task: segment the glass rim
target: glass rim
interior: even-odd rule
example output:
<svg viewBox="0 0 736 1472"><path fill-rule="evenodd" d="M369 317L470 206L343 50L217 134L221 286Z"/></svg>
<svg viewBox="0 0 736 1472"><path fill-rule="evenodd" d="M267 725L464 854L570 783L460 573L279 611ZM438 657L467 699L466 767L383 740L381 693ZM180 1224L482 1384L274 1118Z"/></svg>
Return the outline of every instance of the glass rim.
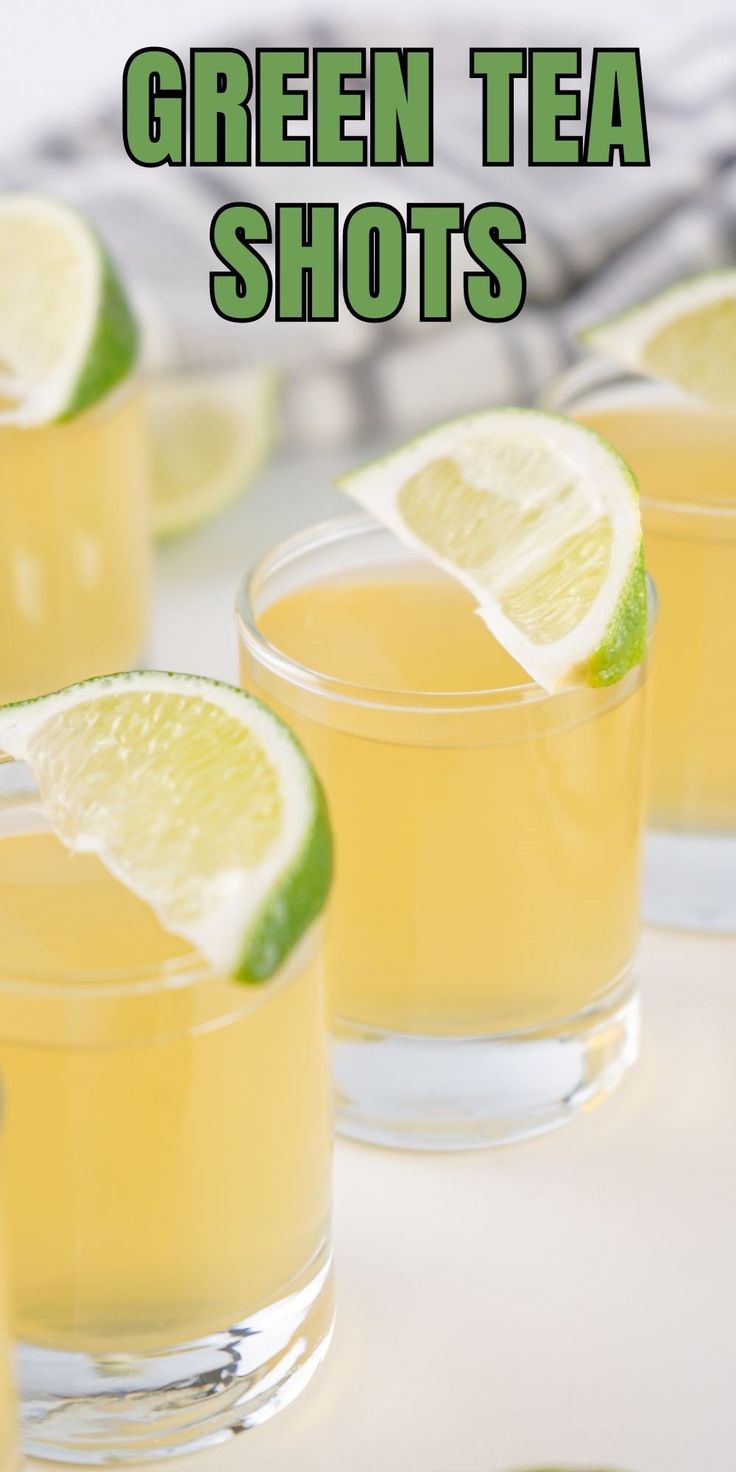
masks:
<svg viewBox="0 0 736 1472"><path fill-rule="evenodd" d="M718 413L674 385L667 384L616 364L605 358L588 357L575 362L552 379L542 396L541 405L543 410L569 417L573 403L607 387L636 387L663 403L681 407L705 414ZM643 507L686 519L696 516L717 520L732 521L736 516L736 504L708 501L674 501L649 496L640 492L640 503ZM733 433L736 440L736 420Z"/></svg>
<svg viewBox="0 0 736 1472"><path fill-rule="evenodd" d="M12 972L4 973L0 951L0 992L21 991L32 986L35 996L46 992L59 999L71 993L92 997L102 991L108 997L132 994L141 995L159 991L181 988L206 977L210 970L205 960L193 950L191 956L186 954L155 963L150 966L130 967L67 968L50 966L27 968L13 967ZM0 753L0 773L19 769L29 774L29 786L6 796L0 791L0 813L14 805L33 807L38 798L38 790L27 763ZM39 813L45 824L40 830L31 829L23 831L53 832L40 808Z"/></svg>
<svg viewBox="0 0 736 1472"><path fill-rule="evenodd" d="M0 995L33 991L33 996L51 996L58 1000L111 1000L123 997L140 997L182 990L213 978L211 970L203 959L195 955L191 960L185 956L143 967L127 968L122 967L82 969L45 967L25 970L15 966L10 974L4 974L0 952Z"/></svg>
<svg viewBox="0 0 736 1472"><path fill-rule="evenodd" d="M354 538L384 532L387 537L394 535L369 514L363 512L319 521L277 543L253 563L241 582L236 599L235 616L240 641L261 664L290 684L323 698L355 706L400 714L445 715L478 714L552 702L563 705L582 694L605 697L617 692L628 694L641 675L644 663L632 667L620 681L605 687L576 686L550 693L530 678L517 685L466 691L407 691L353 683L312 668L287 655L263 635L256 622L255 605L258 590L267 580L313 551ZM658 601L655 585L647 573L648 609L648 644L656 621Z"/></svg>
<svg viewBox="0 0 736 1472"><path fill-rule="evenodd" d="M218 983L233 988L233 996L253 1009L281 988L299 968L307 946L311 945L314 931L319 922L319 917L287 956L278 973L264 981L252 983L215 972L205 959L196 954L136 968L56 969L51 967L23 970L15 966L7 976L3 971L0 952L0 996L30 995L34 998L53 998L58 1002L107 1002L171 994L201 985L207 986ZM234 1011L223 1008L222 1017L229 1017Z"/></svg>

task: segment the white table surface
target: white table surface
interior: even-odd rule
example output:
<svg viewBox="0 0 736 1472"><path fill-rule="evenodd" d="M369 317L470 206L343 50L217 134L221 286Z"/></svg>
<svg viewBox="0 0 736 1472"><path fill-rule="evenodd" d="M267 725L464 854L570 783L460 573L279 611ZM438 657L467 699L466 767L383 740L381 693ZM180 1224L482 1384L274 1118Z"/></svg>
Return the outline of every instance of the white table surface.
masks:
<svg viewBox="0 0 736 1472"><path fill-rule="evenodd" d="M335 1228L339 1302L335 1340L329 1358L303 1396L273 1421L185 1464L206 1472L487 1472L560 1464L638 1472L732 1472L736 1458L736 941L649 931L643 938L644 1049L637 1071L607 1103L558 1133L507 1149L454 1156L410 1156L339 1142L336 1155ZM235 678L235 646L230 609L242 567L279 535L344 507L328 483L337 464L281 460L237 509L206 531L169 549L159 562L152 662Z"/></svg>

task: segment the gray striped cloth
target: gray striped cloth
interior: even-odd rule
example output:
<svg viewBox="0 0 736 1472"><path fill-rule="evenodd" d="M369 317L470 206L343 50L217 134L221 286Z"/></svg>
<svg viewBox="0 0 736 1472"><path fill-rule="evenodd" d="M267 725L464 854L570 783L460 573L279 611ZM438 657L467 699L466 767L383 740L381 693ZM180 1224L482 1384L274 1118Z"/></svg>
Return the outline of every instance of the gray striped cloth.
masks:
<svg viewBox="0 0 736 1472"><path fill-rule="evenodd" d="M577 329L686 274L711 269L736 260L736 26L679 41L670 51L642 55L652 165L648 168L487 168L481 164L481 84L468 76L468 48L489 38L451 30L420 37L435 48L435 163L433 169L139 169L123 151L119 100L74 130L56 131L26 155L0 164L0 187L47 190L83 208L92 216L127 275L144 322L147 360L156 369L267 361L278 365L284 374L284 432L292 444L321 446L397 437L457 412L496 402L529 402L574 355ZM399 316L387 324L364 324L343 311L335 324L224 323L209 306L208 278L215 263L209 245L209 221L220 204L237 199L252 200L270 213L276 200L337 201L343 213L365 199L385 200L403 210L409 201L508 201L520 210L527 226L527 244L519 249L527 275L527 304L510 324L483 324L469 317L462 302L462 262L457 251L454 320L446 325L418 322L415 257L410 257L408 302ZM251 53L255 45L406 44L407 36L352 34L352 27L301 26L298 35L234 35L217 39ZM517 139L526 137L525 87L518 83ZM506 36L494 22L493 45L523 45L518 32ZM565 44L559 34L542 34L536 25L532 44Z"/></svg>

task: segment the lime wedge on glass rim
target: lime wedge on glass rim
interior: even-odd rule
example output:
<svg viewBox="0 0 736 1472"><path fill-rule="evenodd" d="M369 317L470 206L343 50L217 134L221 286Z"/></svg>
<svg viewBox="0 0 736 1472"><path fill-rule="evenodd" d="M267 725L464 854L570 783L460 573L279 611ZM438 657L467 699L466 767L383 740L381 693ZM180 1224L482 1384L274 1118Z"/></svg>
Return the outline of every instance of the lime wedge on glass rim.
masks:
<svg viewBox="0 0 736 1472"><path fill-rule="evenodd" d="M632 474L613 448L592 430L556 416L525 409L499 409L478 413L441 425L397 451L339 480L342 488L411 548L448 572L474 594L479 614L498 641L545 690L552 691L575 685L613 684L645 656L647 628L647 598L637 486Z"/></svg>
<svg viewBox="0 0 736 1472"><path fill-rule="evenodd" d="M324 905L331 877L331 836L323 793L306 756L288 728L258 700L229 685L192 675L135 672L92 679L54 694L0 708L0 751L27 762L38 784L45 813L58 836L70 849L96 853L108 869L154 910L163 926L191 942L218 972L251 982L271 977Z"/></svg>
<svg viewBox="0 0 736 1472"><path fill-rule="evenodd" d="M254 479L264 463L274 437L275 420L276 374L269 368L255 367L150 377L146 386L151 438L153 513L154 531L162 540L177 536L215 517L237 500Z"/></svg>
<svg viewBox="0 0 736 1472"><path fill-rule="evenodd" d="M642 303L583 332L582 338L595 352L630 370L674 385L715 408L736 412L736 268L716 272L685 280Z"/></svg>
<svg viewBox="0 0 736 1472"><path fill-rule="evenodd" d="M124 290L104 247L82 216L62 203L39 196L11 193L0 199L0 424L29 426L69 420L93 405L126 377L136 362L139 335Z"/></svg>

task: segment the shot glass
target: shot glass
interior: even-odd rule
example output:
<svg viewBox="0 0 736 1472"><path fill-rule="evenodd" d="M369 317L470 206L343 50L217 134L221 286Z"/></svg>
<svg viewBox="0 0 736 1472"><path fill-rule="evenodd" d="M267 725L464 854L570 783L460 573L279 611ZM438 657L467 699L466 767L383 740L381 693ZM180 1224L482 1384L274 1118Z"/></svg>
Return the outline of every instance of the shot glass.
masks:
<svg viewBox="0 0 736 1472"><path fill-rule="evenodd" d="M311 756L328 792L336 843L336 881L326 919L326 967L331 1010L338 1128L345 1134L384 1145L452 1149L507 1141L559 1125L614 1086L637 1055L638 1007L634 967L638 933L640 832L643 800L644 668L604 691L577 689L551 696L529 681L474 617L471 599L448 578L414 558L370 518L357 516L314 527L269 552L245 580L238 607L242 683L287 717ZM467 688L470 642L481 640L499 680L494 688ZM375 678L375 649L394 672L381 688Z"/></svg>
<svg viewBox="0 0 736 1472"><path fill-rule="evenodd" d="M28 769L18 763L0 766L0 1063L7 1099L5 1156L24 1450L44 1458L91 1463L147 1460L212 1444L273 1414L302 1388L327 1350L333 1317L329 1222L331 1147L331 1106L318 932L310 931L277 978L258 988L217 977L188 946L162 931L146 906L115 881L91 854L70 855L45 826Z"/></svg>
<svg viewBox="0 0 736 1472"><path fill-rule="evenodd" d="M149 596L148 428L142 388L133 380L66 424L31 428L0 427L0 629L0 703L35 696L90 676L128 668L140 658L145 636Z"/></svg>
<svg viewBox="0 0 736 1472"><path fill-rule="evenodd" d="M566 376L551 391L551 406L599 430L617 447L639 479L647 559L660 599L653 670L651 798L644 881L644 915L649 921L698 930L736 931L736 417L714 412L672 389L589 360Z"/></svg>

